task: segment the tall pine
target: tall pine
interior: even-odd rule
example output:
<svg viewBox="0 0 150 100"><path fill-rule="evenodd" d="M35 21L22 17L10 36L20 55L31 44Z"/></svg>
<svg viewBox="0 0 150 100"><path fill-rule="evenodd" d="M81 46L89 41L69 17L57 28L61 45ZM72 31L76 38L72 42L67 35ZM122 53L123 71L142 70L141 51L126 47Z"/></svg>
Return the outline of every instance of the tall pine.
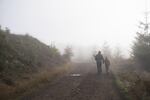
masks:
<svg viewBox="0 0 150 100"><path fill-rule="evenodd" d="M138 61L142 66L143 69L148 70L150 71L150 38L149 27L148 18L148 14L147 12L145 19L146 17L146 19L145 23L141 22L140 23L139 29L140 28L142 29L141 32L137 32L136 40L135 41L132 48L133 52L133 54L134 60Z"/></svg>

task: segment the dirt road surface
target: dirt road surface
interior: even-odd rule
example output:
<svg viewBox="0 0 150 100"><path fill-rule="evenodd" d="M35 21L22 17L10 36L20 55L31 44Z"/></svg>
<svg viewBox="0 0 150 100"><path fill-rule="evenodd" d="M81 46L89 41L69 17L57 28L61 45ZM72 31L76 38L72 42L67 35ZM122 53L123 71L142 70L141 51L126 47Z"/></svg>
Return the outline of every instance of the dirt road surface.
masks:
<svg viewBox="0 0 150 100"><path fill-rule="evenodd" d="M109 75L102 73L101 75L97 75L96 72L96 67L86 67L86 69L85 70L85 66L90 66L91 65L86 65L82 64L82 65L75 66L77 67L69 73L58 79L53 81L51 84L35 92L20 99L23 100L122 100L120 94L116 88L113 81L114 80L111 74ZM81 67L83 67L84 65L84 68Z"/></svg>

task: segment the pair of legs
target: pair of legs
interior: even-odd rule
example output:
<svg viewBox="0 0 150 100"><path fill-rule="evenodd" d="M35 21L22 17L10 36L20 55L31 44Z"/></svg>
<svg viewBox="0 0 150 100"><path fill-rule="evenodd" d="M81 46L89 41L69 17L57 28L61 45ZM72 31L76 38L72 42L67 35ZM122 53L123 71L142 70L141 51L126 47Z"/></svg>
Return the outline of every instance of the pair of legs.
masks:
<svg viewBox="0 0 150 100"><path fill-rule="evenodd" d="M101 64L102 66L101 62L97 62L97 66L98 74L101 74L102 73L102 69Z"/></svg>
<svg viewBox="0 0 150 100"><path fill-rule="evenodd" d="M106 72L108 75L109 71L109 65L107 64L105 64Z"/></svg>
<svg viewBox="0 0 150 100"><path fill-rule="evenodd" d="M109 71L109 66L105 65L106 69L106 72L108 75Z"/></svg>

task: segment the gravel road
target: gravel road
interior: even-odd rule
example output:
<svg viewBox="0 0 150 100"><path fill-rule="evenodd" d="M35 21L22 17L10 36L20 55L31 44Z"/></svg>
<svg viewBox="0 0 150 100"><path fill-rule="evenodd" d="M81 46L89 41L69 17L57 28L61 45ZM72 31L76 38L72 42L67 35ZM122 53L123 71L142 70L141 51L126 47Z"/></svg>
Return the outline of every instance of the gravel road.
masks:
<svg viewBox="0 0 150 100"><path fill-rule="evenodd" d="M85 70L83 71L84 68L81 68L82 67L88 66L83 64L77 67L80 67L75 70L74 70L68 74L56 80L55 80L49 85L41 89L35 93L31 93L31 94L24 97L20 100L122 100L122 99L119 93L114 84L112 74L108 75L104 73L100 74L102 75L97 75L95 71L89 67ZM80 68L80 71L79 69Z"/></svg>

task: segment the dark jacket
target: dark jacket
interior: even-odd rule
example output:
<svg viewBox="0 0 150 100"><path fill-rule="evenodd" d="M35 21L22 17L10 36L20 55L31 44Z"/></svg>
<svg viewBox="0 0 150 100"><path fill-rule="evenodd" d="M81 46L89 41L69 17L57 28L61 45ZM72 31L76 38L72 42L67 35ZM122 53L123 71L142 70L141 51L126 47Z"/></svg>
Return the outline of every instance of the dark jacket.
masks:
<svg viewBox="0 0 150 100"><path fill-rule="evenodd" d="M103 54L97 54L95 57L96 62L103 62L104 64L104 59L102 55Z"/></svg>

